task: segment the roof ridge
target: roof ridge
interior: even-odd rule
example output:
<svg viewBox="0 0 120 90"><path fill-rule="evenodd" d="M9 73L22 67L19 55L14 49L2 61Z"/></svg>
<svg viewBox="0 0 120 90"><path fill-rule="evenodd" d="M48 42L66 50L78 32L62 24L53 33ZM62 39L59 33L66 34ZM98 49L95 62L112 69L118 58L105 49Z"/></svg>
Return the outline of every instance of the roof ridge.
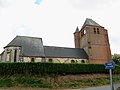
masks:
<svg viewBox="0 0 120 90"><path fill-rule="evenodd" d="M84 49L82 48L77 48L69 47L65 47L53 46L45 46L45 45L42 47L49 47L58 48L62 48L73 49Z"/></svg>
<svg viewBox="0 0 120 90"><path fill-rule="evenodd" d="M42 39L41 37L37 37L31 36L21 36L17 35L16 37L22 37L31 38Z"/></svg>

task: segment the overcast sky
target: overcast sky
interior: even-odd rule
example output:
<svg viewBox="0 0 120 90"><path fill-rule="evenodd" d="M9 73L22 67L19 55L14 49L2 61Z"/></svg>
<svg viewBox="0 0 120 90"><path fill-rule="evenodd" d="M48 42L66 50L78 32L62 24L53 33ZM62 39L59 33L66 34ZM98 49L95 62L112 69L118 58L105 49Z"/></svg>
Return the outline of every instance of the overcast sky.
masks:
<svg viewBox="0 0 120 90"><path fill-rule="evenodd" d="M0 52L4 51L3 50L3 47L7 45L16 35L28 36L41 37L43 40L43 44L46 45L52 46L69 47L74 47L74 38L73 34L77 26L81 29L82 26L86 18L90 18L92 19L102 26L104 26L108 31L110 42L110 43L112 54L116 53L120 53L120 40L119 42L120 36L120 15L119 11L120 7L120 0L38 0L38 3L37 0L0 0Z"/></svg>

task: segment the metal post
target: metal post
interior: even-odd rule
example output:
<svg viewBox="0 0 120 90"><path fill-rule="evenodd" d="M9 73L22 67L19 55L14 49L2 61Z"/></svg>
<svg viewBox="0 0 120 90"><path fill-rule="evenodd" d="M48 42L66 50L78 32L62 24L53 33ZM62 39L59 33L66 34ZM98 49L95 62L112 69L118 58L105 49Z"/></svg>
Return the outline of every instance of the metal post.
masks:
<svg viewBox="0 0 120 90"><path fill-rule="evenodd" d="M112 69L109 69L110 73L110 86L111 90L114 90L112 78Z"/></svg>

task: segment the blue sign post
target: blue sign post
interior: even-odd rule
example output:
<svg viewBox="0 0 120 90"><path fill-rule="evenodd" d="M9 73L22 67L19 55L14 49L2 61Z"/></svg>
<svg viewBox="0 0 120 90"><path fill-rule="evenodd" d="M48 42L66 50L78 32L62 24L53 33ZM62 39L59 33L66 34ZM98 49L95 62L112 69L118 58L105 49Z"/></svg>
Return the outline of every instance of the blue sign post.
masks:
<svg viewBox="0 0 120 90"><path fill-rule="evenodd" d="M115 62L109 62L105 63L105 69L114 69L115 67Z"/></svg>
<svg viewBox="0 0 120 90"><path fill-rule="evenodd" d="M114 89L112 78L112 69L116 68L115 67L115 62L109 62L105 63L105 69L109 69L110 75L110 83L111 85L110 86L111 90L115 90Z"/></svg>

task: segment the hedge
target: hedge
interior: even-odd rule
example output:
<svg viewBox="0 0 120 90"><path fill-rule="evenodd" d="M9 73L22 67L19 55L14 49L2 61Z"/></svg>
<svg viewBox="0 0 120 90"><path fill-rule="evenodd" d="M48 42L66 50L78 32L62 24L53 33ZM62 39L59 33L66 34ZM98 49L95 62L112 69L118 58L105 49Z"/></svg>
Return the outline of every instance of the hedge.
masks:
<svg viewBox="0 0 120 90"><path fill-rule="evenodd" d="M52 74L88 74L103 73L109 73L109 70L105 70L105 66L102 64L70 64L66 63L68 64L61 63L63 64L59 63L0 63L0 75L16 75L20 74L27 75L37 75ZM118 65L114 71L114 73L115 73L119 74L120 72L120 68Z"/></svg>

